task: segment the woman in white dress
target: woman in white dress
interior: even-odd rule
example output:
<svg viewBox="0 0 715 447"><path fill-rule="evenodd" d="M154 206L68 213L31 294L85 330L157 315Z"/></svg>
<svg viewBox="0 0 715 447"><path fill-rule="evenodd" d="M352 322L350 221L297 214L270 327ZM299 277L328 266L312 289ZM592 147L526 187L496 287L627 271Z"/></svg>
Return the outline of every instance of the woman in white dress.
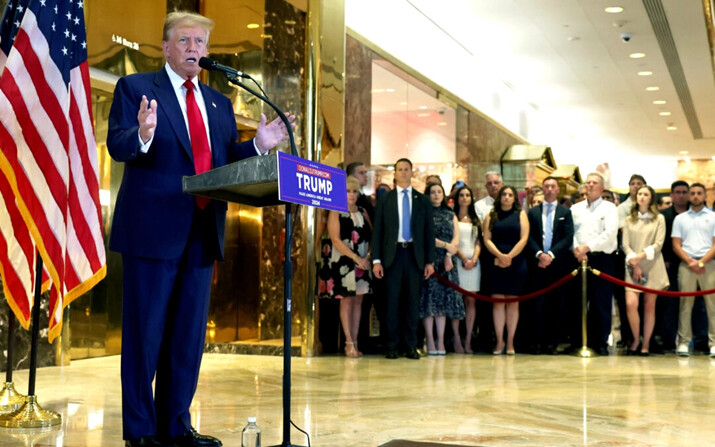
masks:
<svg viewBox="0 0 715 447"><path fill-rule="evenodd" d="M654 290L666 290L669 286L668 276L661 251L665 239L666 229L665 219L658 211L656 204L656 198L654 190L649 186L643 186L637 191L636 200L633 204L630 214L626 220L623 230L622 246L626 256L626 265L628 272L626 276L626 282L633 284L639 284ZM626 300L627 315L633 336L633 340L627 349L627 355L642 355L647 356L649 352L649 344L655 322L656 293L644 293L643 339L641 344L640 337L639 296L641 292L635 289L626 288L625 296Z"/></svg>
<svg viewBox="0 0 715 447"><path fill-rule="evenodd" d="M468 291L476 292L480 291L481 267L478 260L481 250L480 236L481 224L474 208L474 197L472 191L468 186L464 185L458 189L455 195L457 203L455 207L458 220L459 234L459 245L456 255L459 260L457 266L460 282L460 287ZM471 341L476 315L475 297L463 296L466 310L465 324L466 328L466 336L464 344L464 351L472 354Z"/></svg>

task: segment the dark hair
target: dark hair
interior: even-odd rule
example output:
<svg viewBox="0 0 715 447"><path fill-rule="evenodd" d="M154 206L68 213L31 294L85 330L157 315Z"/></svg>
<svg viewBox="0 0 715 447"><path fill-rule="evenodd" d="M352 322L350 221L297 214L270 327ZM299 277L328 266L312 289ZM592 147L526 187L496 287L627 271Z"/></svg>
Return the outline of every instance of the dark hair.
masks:
<svg viewBox="0 0 715 447"><path fill-rule="evenodd" d="M489 214L490 220L489 230L491 231L495 222L499 219L500 215L503 215L506 210L501 210L501 198L504 193L506 189L511 189L514 196L514 202L512 208L513 211L521 211L522 209L518 197L518 193L515 187L510 185L503 185L500 189L496 198L492 209Z"/></svg>
<svg viewBox="0 0 715 447"><path fill-rule="evenodd" d="M703 184L699 182L696 182L690 185L690 189L695 188L693 187L698 187L702 188L705 192L707 192L707 188Z"/></svg>
<svg viewBox="0 0 715 447"><path fill-rule="evenodd" d="M557 186L558 184L558 179L556 177L552 176L547 176L549 177L544 178L542 182L542 186L546 181L552 180L557 182Z"/></svg>
<svg viewBox="0 0 715 447"><path fill-rule="evenodd" d="M397 167L397 163L398 164L401 162L407 162L410 166L411 170L413 168L413 164L412 163L409 159L405 158L399 158L394 164L394 168L396 171Z"/></svg>
<svg viewBox="0 0 715 447"><path fill-rule="evenodd" d="M677 180L671 184L671 193L674 192L675 188L680 186L684 186L685 187L689 190L690 187L686 181L682 180Z"/></svg>
<svg viewBox="0 0 715 447"><path fill-rule="evenodd" d="M348 164L345 170L347 175L349 176L354 174L356 168L365 165L363 164L365 163L358 161Z"/></svg>
<svg viewBox="0 0 715 447"><path fill-rule="evenodd" d="M439 183L428 183L424 192L425 195L429 196L431 192L431 187L436 186L440 187L443 193L443 197L442 201L438 207L443 208L451 211L447 203L445 191L443 185Z"/></svg>
<svg viewBox="0 0 715 447"><path fill-rule="evenodd" d="M459 215L461 209L458 201L460 195L463 190L469 191L470 197L470 203L467 207L467 214L470 218L471 222L473 226L473 236L478 236L481 228L481 223L479 218L474 207L475 201L473 191L467 185L463 185L456 190L455 197L455 214Z"/></svg>
<svg viewBox="0 0 715 447"><path fill-rule="evenodd" d="M605 195L609 195L612 201L615 201L615 197L614 193L610 190L608 189L604 189L602 192L602 196Z"/></svg>
<svg viewBox="0 0 715 447"><path fill-rule="evenodd" d="M645 185L647 185L647 183L645 179L642 175L638 174L633 174L630 178L628 183L630 184L633 180L639 180Z"/></svg>

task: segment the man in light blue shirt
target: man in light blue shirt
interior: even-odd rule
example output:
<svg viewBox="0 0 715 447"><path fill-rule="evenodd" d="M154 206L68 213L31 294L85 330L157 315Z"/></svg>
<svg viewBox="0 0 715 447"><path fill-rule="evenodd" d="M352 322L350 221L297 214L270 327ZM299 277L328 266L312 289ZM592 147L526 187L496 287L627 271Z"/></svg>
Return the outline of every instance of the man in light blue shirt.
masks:
<svg viewBox="0 0 715 447"><path fill-rule="evenodd" d="M678 272L678 281L681 291L695 291L698 285L701 290L715 289L715 221L715 213L705 206L705 186L700 183L694 183L690 188L689 194L690 210L675 217L672 233L673 251L681 260ZM692 339L692 329L691 322L694 297L681 297L680 302L677 354L683 356L689 355L689 345ZM708 338L711 357L715 357L715 294L704 295L708 318Z"/></svg>

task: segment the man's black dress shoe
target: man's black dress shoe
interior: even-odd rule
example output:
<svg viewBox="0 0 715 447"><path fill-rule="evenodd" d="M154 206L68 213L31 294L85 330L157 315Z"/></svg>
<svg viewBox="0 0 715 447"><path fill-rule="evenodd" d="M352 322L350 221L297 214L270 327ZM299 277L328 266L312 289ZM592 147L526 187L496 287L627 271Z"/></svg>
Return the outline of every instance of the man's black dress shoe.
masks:
<svg viewBox="0 0 715 447"><path fill-rule="evenodd" d="M409 359L420 359L420 356L416 349L412 348L414 349L408 349L406 353L405 352L405 357Z"/></svg>
<svg viewBox="0 0 715 447"><path fill-rule="evenodd" d="M171 440L172 445L176 447L218 447L222 446L222 442L218 439L214 437L199 434L194 428L192 430L176 437Z"/></svg>
<svg viewBox="0 0 715 447"><path fill-rule="evenodd" d="M397 351L393 350L389 350L391 351L388 351L385 357L388 359L397 359L398 357Z"/></svg>
<svg viewBox="0 0 715 447"><path fill-rule="evenodd" d="M169 447L169 444L165 444L160 442L153 436L149 436L147 437L143 437L131 440L125 440L125 447Z"/></svg>

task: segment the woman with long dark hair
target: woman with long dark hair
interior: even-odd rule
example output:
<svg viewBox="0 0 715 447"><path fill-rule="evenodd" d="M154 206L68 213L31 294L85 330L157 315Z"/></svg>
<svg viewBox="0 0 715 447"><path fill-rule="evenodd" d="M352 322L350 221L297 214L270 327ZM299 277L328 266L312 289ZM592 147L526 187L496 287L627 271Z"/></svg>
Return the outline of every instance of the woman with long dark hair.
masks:
<svg viewBox="0 0 715 447"><path fill-rule="evenodd" d="M425 281L421 296L419 314L423 321L427 341L428 355L442 355L446 353L444 338L447 317L451 320L454 334L454 352L464 352L459 334L459 323L465 316L464 303L453 289L440 283L436 278L430 277ZM453 211L448 207L442 185L435 183L427 184L425 193L429 198L433 208L433 219L435 234L436 260L434 264L435 272L454 283L459 284L458 272L454 267L453 257L456 253L459 236L457 230L457 219ZM435 326L437 339L435 343L435 341Z"/></svg>
<svg viewBox="0 0 715 447"><path fill-rule="evenodd" d="M479 262L479 258L481 251L481 222L475 211L473 191L467 186L463 185L456 190L455 197L455 209L458 221L459 243L456 255L458 259L457 266L460 282L460 287L468 291L475 292L480 291L481 273L481 266ZM466 313L465 323L466 329L464 348L465 353L472 353L471 342L476 315L476 308L475 297L463 296Z"/></svg>
<svg viewBox="0 0 715 447"><path fill-rule="evenodd" d="M523 291L527 270L526 261L522 253L527 243L529 232L528 218L522 209L518 201L518 193L513 186L505 185L500 189L494 206L484 222L484 237L485 247L494 257L494 268L490 269L492 275L490 279L492 297L502 299L518 296ZM509 356L515 354L514 345L514 337L519 317L519 307L518 302L493 304L493 318L497 341L496 347L493 353L500 356L504 349L504 341L503 336L505 325L507 330L506 352Z"/></svg>

